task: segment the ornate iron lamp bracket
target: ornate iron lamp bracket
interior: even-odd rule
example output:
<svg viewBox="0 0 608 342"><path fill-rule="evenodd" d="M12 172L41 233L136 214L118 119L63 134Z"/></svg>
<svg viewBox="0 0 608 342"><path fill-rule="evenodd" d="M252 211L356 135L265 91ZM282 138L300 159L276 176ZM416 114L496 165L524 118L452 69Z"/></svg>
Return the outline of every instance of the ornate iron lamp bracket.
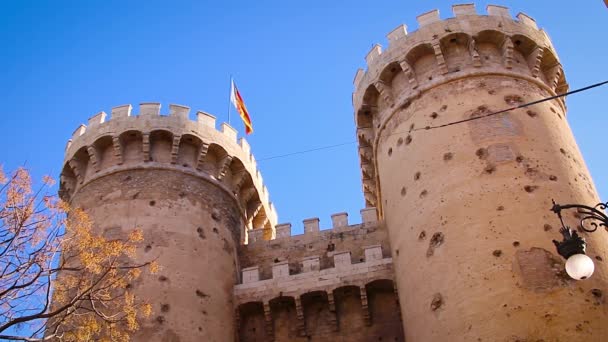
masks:
<svg viewBox="0 0 608 342"><path fill-rule="evenodd" d="M561 205L557 204L552 199L553 205L551 209L559 218L563 229L570 229L564 225L563 218L562 219L561 211L565 209L576 209L578 214L581 216L580 223L580 228L586 232L595 232L600 226L608 229L608 216L602 211L608 209L608 202L598 204L594 207L578 204L573 204Z"/></svg>

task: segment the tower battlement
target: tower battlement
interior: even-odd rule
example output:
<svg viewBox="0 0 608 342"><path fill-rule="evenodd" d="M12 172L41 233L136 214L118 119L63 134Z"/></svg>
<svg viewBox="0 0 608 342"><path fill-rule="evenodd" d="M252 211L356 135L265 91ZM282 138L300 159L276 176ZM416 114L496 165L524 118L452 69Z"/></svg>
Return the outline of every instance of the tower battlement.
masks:
<svg viewBox="0 0 608 342"><path fill-rule="evenodd" d="M63 171L61 175L61 196L68 200L76 190L90 182L110 174L130 169L170 169L193 175L215 184L238 200L242 215L247 223L247 231L256 228L263 231L266 238L272 238L277 220L276 210L269 198L269 194L248 143L244 138L237 139L237 131L226 123L222 123L220 131L216 129L216 118L210 114L200 111L196 113L197 117L195 121L189 119L190 107L173 104L169 105L169 114L165 116L160 114L161 103L141 103L138 115L133 115L131 105L123 105L112 108L111 118L103 111L91 117L88 121L88 125L80 125L74 132L66 147Z"/></svg>
<svg viewBox="0 0 608 342"><path fill-rule="evenodd" d="M444 84L467 78L499 75L518 78L537 85L549 96L568 91L568 87L561 65L548 36L543 30L538 28L533 18L521 12L513 19L507 7L492 5L487 6L487 15L478 14L473 4L453 5L453 18L441 20L438 9L417 16L419 29L408 34L406 25L400 25L388 34L388 49L384 50L377 43L366 56L367 70L358 69L354 81L353 104L355 111L364 193L367 206L377 206L382 214L382 205L377 199L376 171L372 161L377 137L394 115L405 109L424 92ZM559 99L561 110L566 111L563 100Z"/></svg>

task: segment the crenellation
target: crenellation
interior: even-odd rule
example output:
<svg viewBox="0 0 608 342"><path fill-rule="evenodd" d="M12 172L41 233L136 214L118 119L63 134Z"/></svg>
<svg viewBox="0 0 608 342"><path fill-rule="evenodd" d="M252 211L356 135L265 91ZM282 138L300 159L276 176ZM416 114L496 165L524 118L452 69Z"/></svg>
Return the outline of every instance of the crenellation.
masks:
<svg viewBox="0 0 608 342"><path fill-rule="evenodd" d="M155 103L149 102L151 103L141 103L140 106L139 116L159 116L160 114L161 103Z"/></svg>
<svg viewBox="0 0 608 342"><path fill-rule="evenodd" d="M254 266L242 269L242 283L245 284L257 282L260 280L259 277L259 266Z"/></svg>
<svg viewBox="0 0 608 342"><path fill-rule="evenodd" d="M378 318L380 323L374 328L351 336L347 321L338 322L349 313L345 309L345 289L349 291L353 288L366 292L363 296L357 291L356 298L364 301L363 306L370 310L367 315L362 311L362 317L368 317L366 325L372 323L372 318L377 314L379 293L374 290L373 283L382 282L388 284L390 290L386 296L386 301L391 307L382 306L389 310L394 310L397 304L393 284L393 266L386 231L380 221L373 224L344 226L327 230L322 230L315 234L304 234L292 236L287 239L278 237L283 228L277 227L277 239L244 245L239 251L240 262L243 281L234 288L235 303L239 307L244 307L253 302L270 303L270 312L267 324L274 327L272 332L277 339L283 340L279 334L278 324L284 324L281 317L276 315L272 303L281 300L284 304L286 299L294 300L290 309L296 314L289 319L294 322L298 332L303 336L315 336L317 330L311 320L317 320L316 312L322 309L328 311L322 315L324 336L350 336L349 340L359 340L365 336L382 336L386 331L386 319ZM380 258L365 251L365 247L374 251L378 248L382 254ZM394 317L391 321L395 328L395 332L399 331L399 320ZM310 306L318 298L324 301L323 306ZM259 315L263 315L263 309L260 305ZM287 228L291 228L291 224L283 224ZM267 331L265 340L269 340Z"/></svg>
<svg viewBox="0 0 608 342"><path fill-rule="evenodd" d="M287 261L282 261L278 262L275 262L272 266L272 273L273 279L276 279L285 278L289 276L289 262Z"/></svg>
<svg viewBox="0 0 608 342"><path fill-rule="evenodd" d="M407 36L407 27L405 24L401 24L392 31L387 34L387 38L389 41L389 48L397 43L398 40ZM359 73L359 71L356 72Z"/></svg>
<svg viewBox="0 0 608 342"><path fill-rule="evenodd" d="M458 17L470 15L477 15L476 8L475 10L475 5L472 3L468 4L456 4L452 6L453 16Z"/></svg>
<svg viewBox="0 0 608 342"><path fill-rule="evenodd" d="M118 106L112 108L111 113L111 119L115 119L128 117L131 116L132 107L129 103L124 105Z"/></svg>
<svg viewBox="0 0 608 342"><path fill-rule="evenodd" d="M169 105L170 111L169 115L177 117L181 119L185 120L189 119L190 107L185 106L176 104L171 104Z"/></svg>
<svg viewBox="0 0 608 342"><path fill-rule="evenodd" d="M88 123L88 129L93 128L105 122L107 114L103 111L100 112L89 118Z"/></svg>
<svg viewBox="0 0 608 342"><path fill-rule="evenodd" d="M80 124L73 133L71 138L72 142L73 142L82 135L86 132L87 126L83 124Z"/></svg>
<svg viewBox="0 0 608 342"><path fill-rule="evenodd" d="M319 223L320 222L319 218L311 218L303 220L304 228L304 233L307 234L312 234L320 232Z"/></svg>
<svg viewBox="0 0 608 342"><path fill-rule="evenodd" d="M342 213L331 214L332 224L332 228L338 228L348 226L348 213L344 212L340 212Z"/></svg>
<svg viewBox="0 0 608 342"><path fill-rule="evenodd" d="M276 225L275 229L276 233L276 237L277 239L282 238L287 238L291 237L291 227L292 227L291 223L282 223L284 224L280 224Z"/></svg>
<svg viewBox="0 0 608 342"><path fill-rule="evenodd" d="M221 132L228 138L231 143L235 143L236 145L237 139L237 133L236 129L235 129L227 123L222 123L221 126Z"/></svg>
<svg viewBox="0 0 608 342"><path fill-rule="evenodd" d="M359 68L356 73L355 76L354 81L353 79L354 88L357 88L358 86L365 74L365 72L363 69Z"/></svg>
<svg viewBox="0 0 608 342"><path fill-rule="evenodd" d="M238 143L241 148L246 156L250 156L251 154L251 148L249 144L245 138L243 137L241 137L238 141Z"/></svg>
<svg viewBox="0 0 608 342"><path fill-rule="evenodd" d="M341 251L339 252L334 252L333 256L335 268L340 269L344 269L350 267L352 263L351 260L351 252L349 251Z"/></svg>
<svg viewBox="0 0 608 342"><path fill-rule="evenodd" d="M359 262L353 262L351 251L334 251L329 253L333 262L323 267L321 263L321 257L318 255L310 255L297 260L288 259L284 260L275 259L270 261L271 273L269 279L262 279L260 275L261 265L256 265L242 268L241 273L242 279L241 283L244 287L249 288L257 282L264 283L270 280L275 281L279 280L286 284L294 280L306 279L307 275L304 273L321 272L326 275L350 271L355 269L359 271L378 269L382 269L384 265L391 263L391 258L384 257L381 245L365 246L363 257ZM291 263L298 264L298 268L293 271L290 268Z"/></svg>
<svg viewBox="0 0 608 342"><path fill-rule="evenodd" d="M487 5L486 10L489 16L496 16L503 17L511 19L512 18L509 12L509 8L504 6L494 5Z"/></svg>
<svg viewBox="0 0 608 342"><path fill-rule="evenodd" d="M382 248L380 244L374 244L376 245L366 246L364 248L365 260L368 261L379 260L383 258L382 253Z"/></svg>
<svg viewBox="0 0 608 342"><path fill-rule="evenodd" d="M317 254L312 256L308 256L302 259L301 264L302 262L302 272L306 273L307 272L317 271L320 270L320 258Z"/></svg>
<svg viewBox="0 0 608 342"><path fill-rule="evenodd" d="M264 228L256 228L248 230L249 242L250 243L261 242L265 240L263 239L264 233Z"/></svg>
<svg viewBox="0 0 608 342"><path fill-rule="evenodd" d="M533 18L522 12L519 12L516 17L520 23L521 23L532 28L533 29L537 30L538 28L536 21Z"/></svg>
<svg viewBox="0 0 608 342"><path fill-rule="evenodd" d="M375 60L379 58L382 53L382 49L381 45L377 44L376 43L368 53L365 58L366 61L368 66L368 69L372 66Z"/></svg>
<svg viewBox="0 0 608 342"><path fill-rule="evenodd" d="M89 126L79 125L66 147L64 166L65 172L72 172L67 162L80 150L84 150L89 158L79 160L81 170L86 170L87 164L93 172L81 172L76 186L61 193L69 197L72 193L77 192L80 186L116 171L125 171L137 166L148 167L169 167L178 168L180 172L194 173L206 180L219 182L219 186L232 195L242 199L240 192L244 184L252 181L251 190L247 190L248 199L238 206L245 206L250 199L260 202L265 216L260 216L259 223L269 227L267 234L272 237L277 219L276 209L270 204L270 196L255 162L249 144L242 137L237 143L237 131L224 122L219 130L215 130L215 117L207 113L199 111L195 121L188 119L190 107L173 104L169 105L169 115L160 115L160 103L141 103L139 115L131 117L131 105L124 105L112 108L112 115L108 120L105 112L100 112L89 119ZM160 148L169 141L169 149ZM66 175L62 179L68 179L76 175ZM247 222L252 222L253 217L246 217ZM106 141L101 145L96 145L101 140ZM224 177L230 180L223 182ZM147 120L139 120L139 116Z"/></svg>
<svg viewBox="0 0 608 342"><path fill-rule="evenodd" d="M204 126L210 127L214 129L216 128L216 117L210 114L203 111L197 111L196 116L197 114L197 122Z"/></svg>
<svg viewBox="0 0 608 342"><path fill-rule="evenodd" d="M369 207L360 210L362 221L362 223L373 223L378 221L378 216L377 209L374 207Z"/></svg>
<svg viewBox="0 0 608 342"><path fill-rule="evenodd" d="M437 9L433 9L435 10L432 10L417 16L416 19L418 23L420 28L431 24L440 21L439 10Z"/></svg>
<svg viewBox="0 0 608 342"><path fill-rule="evenodd" d="M496 17L509 19L505 21L501 20L501 25L506 26L501 30L514 35L519 34L531 38L537 46L550 47L550 41L544 30L538 30L534 23L529 20L527 16L517 20L511 17L508 8L502 6L488 5L489 16L477 15L473 4L463 4L452 7L456 17L443 20L444 26L430 24L441 21L438 10L434 10L423 14L418 17L421 24L418 30L403 36L403 30L398 27L399 39L391 39L395 30L389 33L389 47L385 52L375 46L366 57L368 67L367 71L357 72L354 84L356 89L362 88L367 89L371 87L377 88L377 82L381 80L388 75L385 68L394 68L393 63L398 63L408 79L410 90L407 97L399 98L399 102L406 103L417 97L421 90L455 79L461 78L464 70L468 69L476 73L494 73L496 69L482 59L476 49L477 33L496 31ZM470 65L450 66L446 58L446 52L449 57L449 45L442 47L438 45L437 41L451 34L455 28L462 31L458 34L466 36L470 55L473 61ZM431 48L436 57L436 65L434 69L440 72L436 75L429 74L424 72L428 67L420 68L419 60L426 58L426 54L422 48L411 56L407 53L426 45ZM364 103L363 98L366 93L362 91L353 93L353 104L357 109L374 103ZM512 65L513 57L509 53L508 46L503 46L502 42L492 42L504 50L503 59L504 65ZM520 77L528 77L528 73L520 68L510 71ZM382 110L390 113L396 109L391 106L385 106ZM386 102L386 97L382 96L382 101Z"/></svg>

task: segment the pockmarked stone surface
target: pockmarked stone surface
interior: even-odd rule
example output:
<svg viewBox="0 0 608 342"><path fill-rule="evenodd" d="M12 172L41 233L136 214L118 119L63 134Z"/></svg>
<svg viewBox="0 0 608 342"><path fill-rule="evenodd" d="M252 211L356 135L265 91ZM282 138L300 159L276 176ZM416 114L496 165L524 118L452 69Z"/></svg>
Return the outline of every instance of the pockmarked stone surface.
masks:
<svg viewBox="0 0 608 342"><path fill-rule="evenodd" d="M376 207L389 235L406 341L547 341L604 340L608 334L606 304L591 305L590 290L608 287L607 267L600 267L608 248L608 236L604 234L585 235L589 251L599 257L595 275L584 282L570 281L563 271L563 263L550 240L560 238L557 231L549 228L560 223L550 211L551 201L594 204L600 201L567 122L564 97L517 109L513 107L567 92L568 86L560 61L547 34L528 15L521 13L512 18L507 7L489 5L486 15L479 15L472 4L453 6L454 17L442 20L436 10L418 16L419 29L409 34L402 25L388 34L388 49L375 46L367 56L367 70L359 70L355 76L353 97L364 193L367 206ZM566 217L566 224L577 227L576 217Z"/></svg>
<svg viewBox="0 0 608 342"><path fill-rule="evenodd" d="M280 223L248 143L224 122L217 130L214 116L200 111L192 122L188 106L170 105L168 115L161 115L160 103L141 103L137 116L130 105L115 106L109 115L100 112L76 129L66 148L60 186L62 198L90 213L97 232L111 238L125 236L131 229L142 228L145 240L135 257L139 261L156 259L162 268L160 274L145 277L130 285L139 296L155 302L154 317L145 321L133 341L576 341L604 341L608 333L608 310L604 295L608 287L608 273L602 262L608 258L608 235L586 235L589 254L598 262L594 276L580 283L568 278L550 240L556 237L558 223L550 210L552 198L559 202L598 203L597 193L567 122L563 97L518 109L514 107L568 91L568 85L560 62L547 34L527 14L519 13L514 19L506 7L491 5L480 15L472 4L453 5L453 18L442 20L437 9L417 16L419 30L410 33L402 24L388 34L388 49L375 44L365 58L368 67L355 73L353 98L365 207L353 224L347 213L302 220L302 235L292 235L292 223ZM566 217L566 224L577 227L576 216Z"/></svg>

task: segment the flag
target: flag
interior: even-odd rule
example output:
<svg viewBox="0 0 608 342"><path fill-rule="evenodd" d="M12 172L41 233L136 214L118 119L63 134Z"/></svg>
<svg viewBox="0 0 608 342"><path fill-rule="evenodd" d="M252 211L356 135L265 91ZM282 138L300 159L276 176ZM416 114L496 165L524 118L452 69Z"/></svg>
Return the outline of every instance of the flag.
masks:
<svg viewBox="0 0 608 342"><path fill-rule="evenodd" d="M239 113L242 120L245 126L245 130L246 134L251 134L253 131L252 123L249 114L242 98L233 80L231 78L231 87L230 100L236 108Z"/></svg>

